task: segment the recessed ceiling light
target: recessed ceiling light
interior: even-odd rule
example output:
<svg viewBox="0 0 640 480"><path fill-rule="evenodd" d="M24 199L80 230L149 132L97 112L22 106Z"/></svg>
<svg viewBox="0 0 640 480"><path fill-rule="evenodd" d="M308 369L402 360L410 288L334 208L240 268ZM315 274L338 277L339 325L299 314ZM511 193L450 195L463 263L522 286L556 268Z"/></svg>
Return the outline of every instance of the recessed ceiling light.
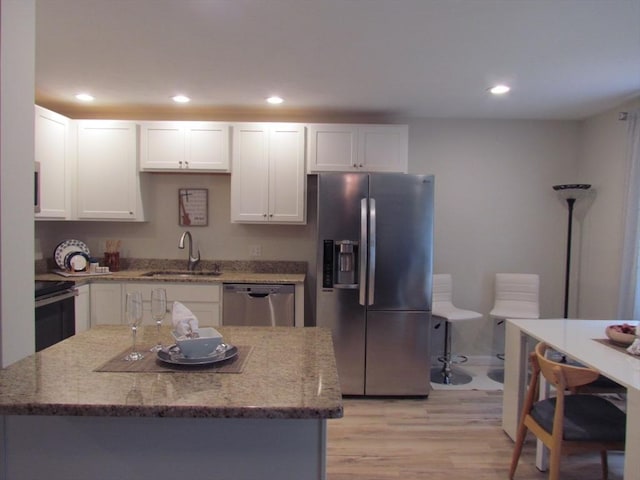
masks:
<svg viewBox="0 0 640 480"><path fill-rule="evenodd" d="M177 103L188 103L191 99L188 97L184 95L179 94L172 97L172 100Z"/></svg>
<svg viewBox="0 0 640 480"><path fill-rule="evenodd" d="M271 96L266 99L266 101L270 104L274 104L272 105L280 104L284 102L283 98L282 98L278 96Z"/></svg>
<svg viewBox="0 0 640 480"><path fill-rule="evenodd" d="M494 94L495 95L501 95L506 93L510 91L510 87L506 85L502 84L499 84L489 89L490 93Z"/></svg>
<svg viewBox="0 0 640 480"><path fill-rule="evenodd" d="M75 98L80 101L89 102L94 100L94 97L91 95L87 93L79 93L75 95Z"/></svg>

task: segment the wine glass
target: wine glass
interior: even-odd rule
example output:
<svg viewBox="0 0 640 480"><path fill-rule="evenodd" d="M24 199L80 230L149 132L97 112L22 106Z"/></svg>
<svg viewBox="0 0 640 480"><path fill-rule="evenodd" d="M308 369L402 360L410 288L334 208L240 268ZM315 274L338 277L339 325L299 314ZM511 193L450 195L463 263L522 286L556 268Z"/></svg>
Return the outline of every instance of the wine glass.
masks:
<svg viewBox="0 0 640 480"><path fill-rule="evenodd" d="M141 322L143 314L143 305L141 292L137 291L137 292L126 293L126 313L127 323L131 326L133 342L132 345L132 351L124 359L128 361L135 361L143 359L144 355L136 350L136 339L137 329Z"/></svg>
<svg viewBox="0 0 640 480"><path fill-rule="evenodd" d="M157 344L152 347L149 351L156 352L162 349L161 336L160 328L167 311L167 305L166 290L163 288L157 288L152 290L151 295L151 314L156 323L157 329Z"/></svg>
<svg viewBox="0 0 640 480"><path fill-rule="evenodd" d="M130 391L126 393L125 402L128 405L143 405L143 396L141 391L138 385L138 377L137 374L134 378L134 382L132 387Z"/></svg>

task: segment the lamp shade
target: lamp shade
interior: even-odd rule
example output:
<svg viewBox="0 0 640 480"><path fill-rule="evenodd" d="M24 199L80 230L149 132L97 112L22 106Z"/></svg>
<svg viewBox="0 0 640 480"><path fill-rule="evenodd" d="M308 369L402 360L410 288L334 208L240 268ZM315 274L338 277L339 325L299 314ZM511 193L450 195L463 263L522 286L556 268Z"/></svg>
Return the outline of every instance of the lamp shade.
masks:
<svg viewBox="0 0 640 480"><path fill-rule="evenodd" d="M587 196L587 191L591 188L591 184L562 184L560 185L554 185L553 188L558 194L561 198L565 200L569 199L578 200L583 197Z"/></svg>

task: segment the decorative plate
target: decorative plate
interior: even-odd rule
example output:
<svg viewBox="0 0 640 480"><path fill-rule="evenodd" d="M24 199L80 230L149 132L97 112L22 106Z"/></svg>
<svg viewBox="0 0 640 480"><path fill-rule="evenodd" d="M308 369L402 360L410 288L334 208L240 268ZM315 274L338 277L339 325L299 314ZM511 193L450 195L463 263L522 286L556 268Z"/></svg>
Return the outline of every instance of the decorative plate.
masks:
<svg viewBox="0 0 640 480"><path fill-rule="evenodd" d="M86 270L87 266L88 266L90 257L84 252L77 251L67 255L65 258L65 265L67 270L77 272Z"/></svg>
<svg viewBox="0 0 640 480"><path fill-rule="evenodd" d="M69 239L58 244L54 251L54 258L56 263L59 268L63 270L67 269L65 262L66 256L71 253L78 252L84 253L88 256L90 256L90 252L86 244L79 240L73 239Z"/></svg>
<svg viewBox="0 0 640 480"><path fill-rule="evenodd" d="M177 345L173 345L157 352L157 356L160 361L171 364L182 365L204 365L218 363L235 357L238 353L238 348L229 344L225 344L225 350L221 353L214 353L205 357L199 358L188 358L183 355Z"/></svg>

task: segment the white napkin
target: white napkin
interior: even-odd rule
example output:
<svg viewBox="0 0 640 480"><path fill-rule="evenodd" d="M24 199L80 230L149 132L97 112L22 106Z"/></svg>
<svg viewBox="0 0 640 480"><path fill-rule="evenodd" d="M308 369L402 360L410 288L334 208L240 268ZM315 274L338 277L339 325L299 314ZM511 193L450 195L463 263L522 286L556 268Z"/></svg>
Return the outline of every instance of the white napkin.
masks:
<svg viewBox="0 0 640 480"><path fill-rule="evenodd" d="M627 349L628 352L634 355L640 355L640 338L636 338L633 342Z"/></svg>
<svg viewBox="0 0 640 480"><path fill-rule="evenodd" d="M181 303L177 301L173 301L172 317L172 321L176 334L180 337L185 337L192 332L197 332L198 328L198 319L190 310Z"/></svg>

